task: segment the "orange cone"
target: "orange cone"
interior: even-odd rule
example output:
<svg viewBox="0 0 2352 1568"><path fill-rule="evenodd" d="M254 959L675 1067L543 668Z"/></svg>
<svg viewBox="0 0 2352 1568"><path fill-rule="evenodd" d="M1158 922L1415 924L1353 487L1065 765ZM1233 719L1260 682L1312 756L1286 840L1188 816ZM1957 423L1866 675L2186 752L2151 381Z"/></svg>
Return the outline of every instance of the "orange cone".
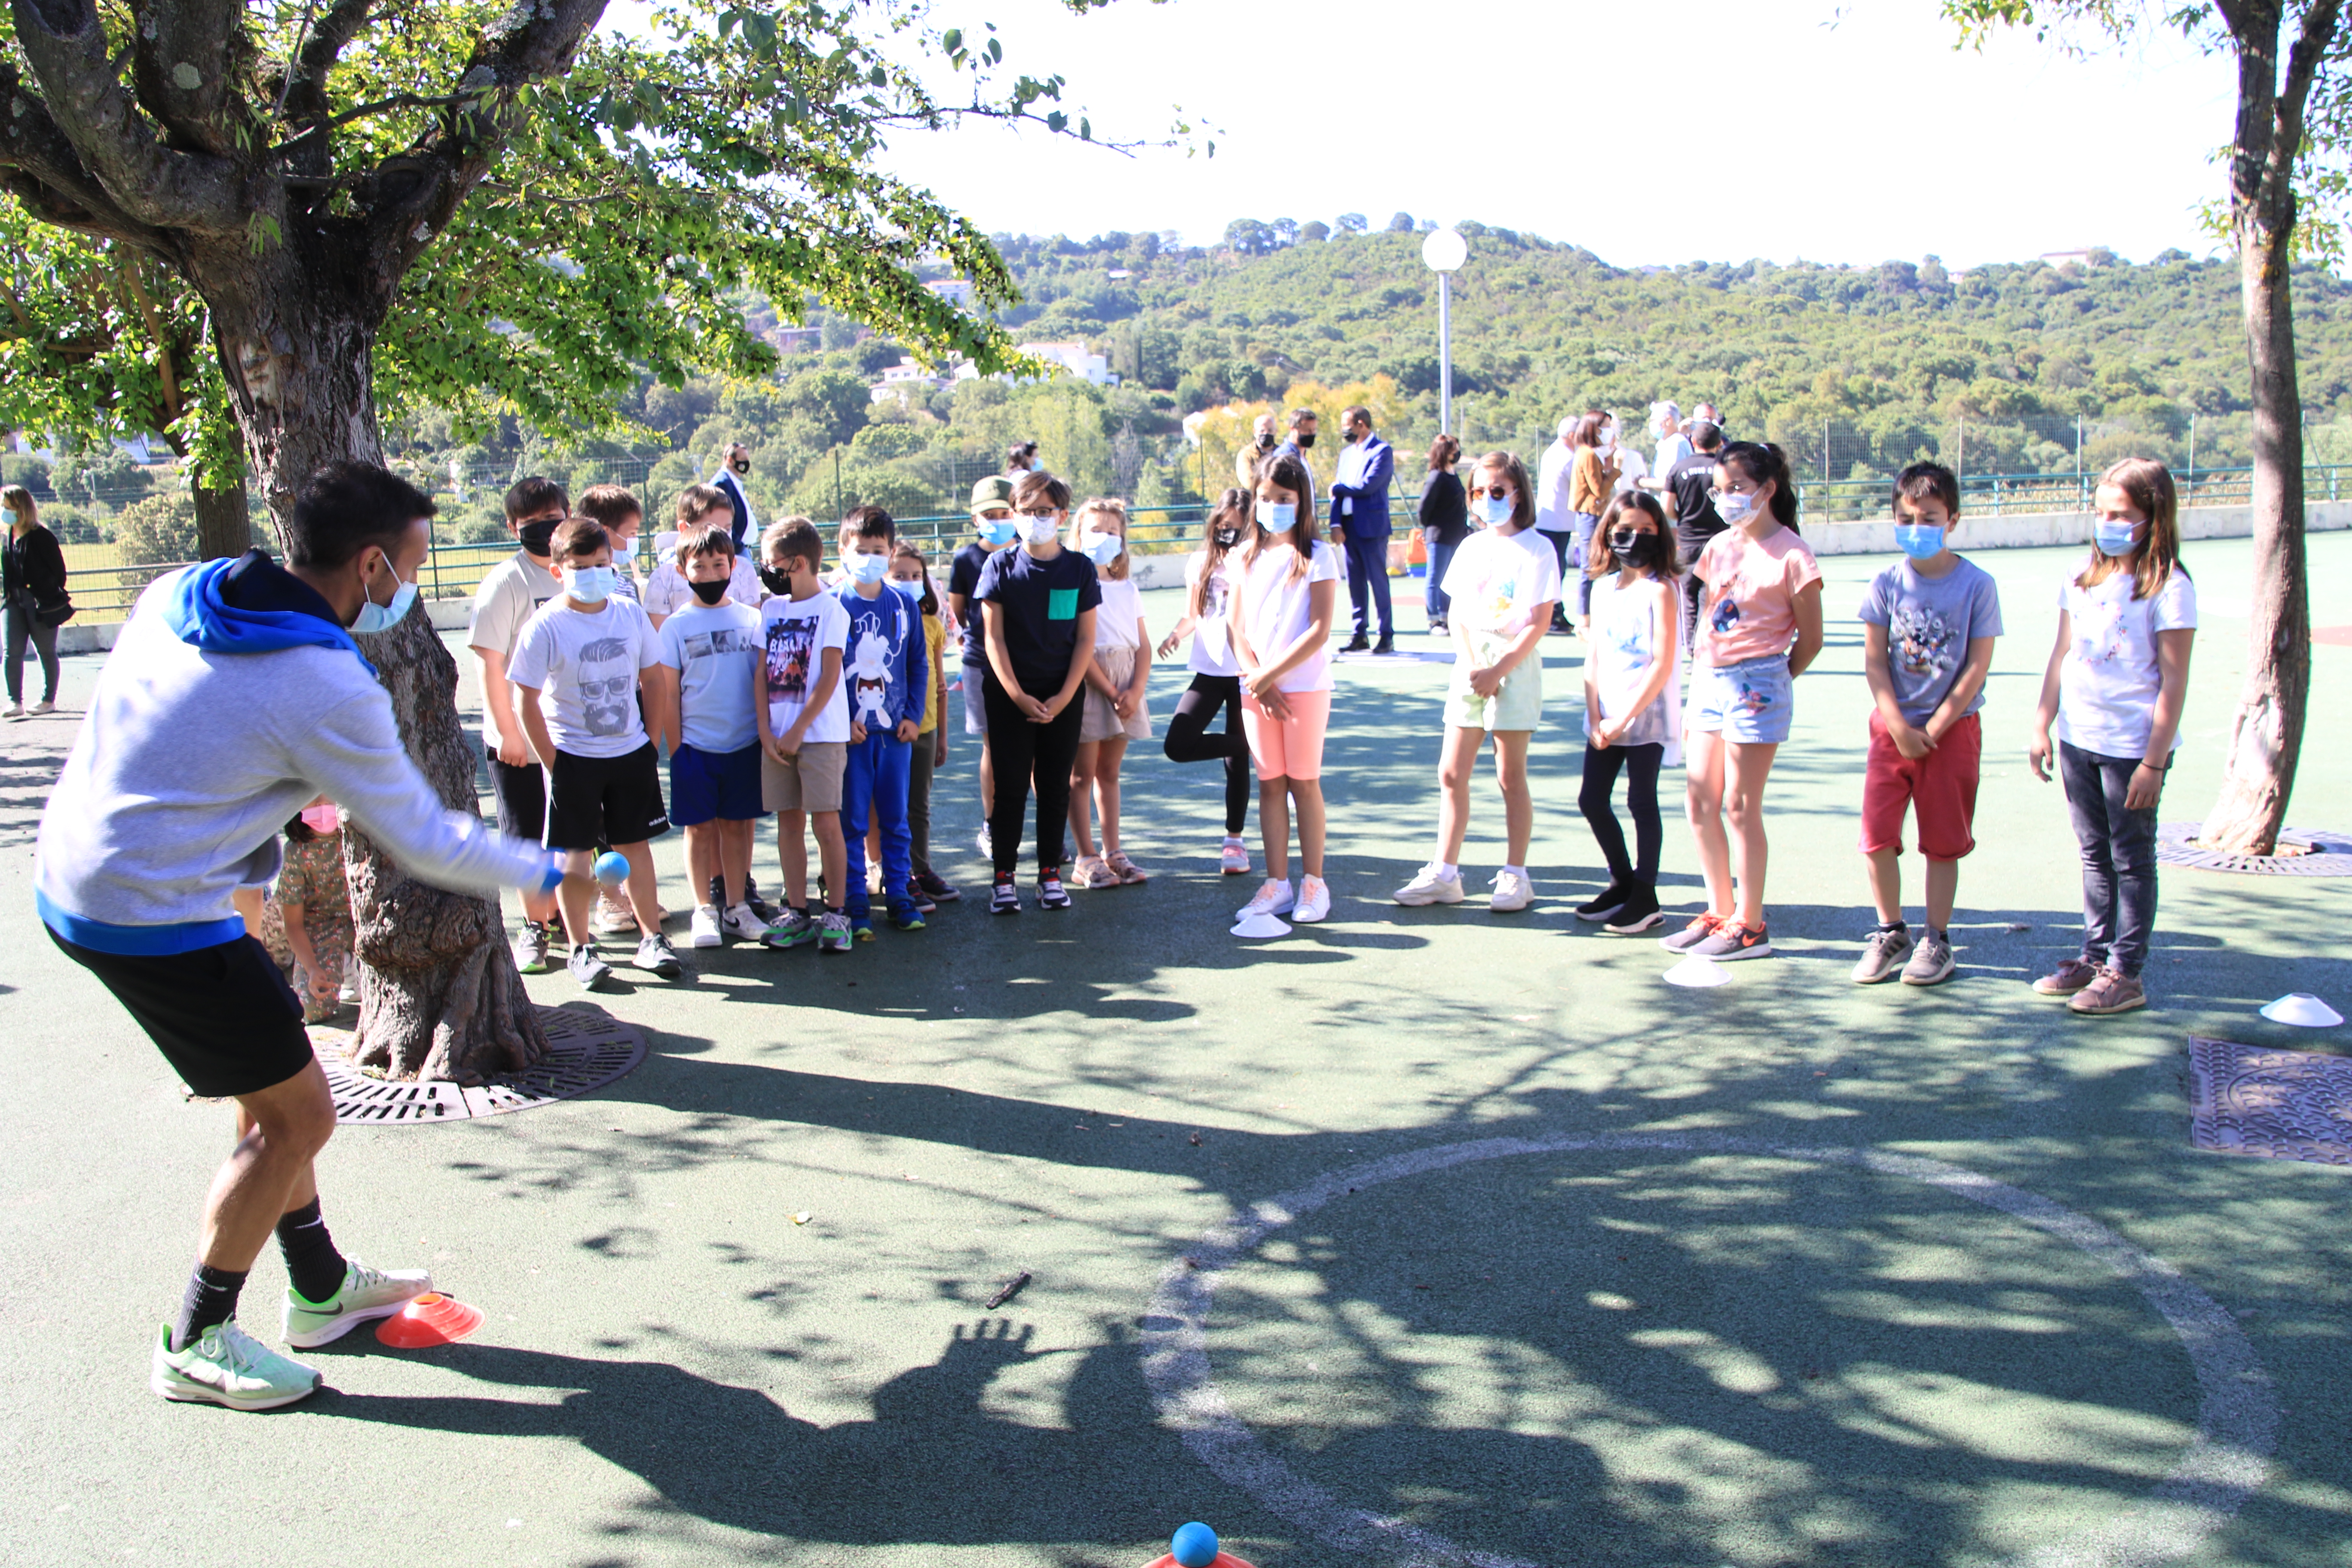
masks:
<svg viewBox="0 0 2352 1568"><path fill-rule="evenodd" d="M401 1312L381 1322L376 1336L384 1345L401 1349L428 1348L455 1342L471 1336L484 1322L484 1312L438 1292L426 1292L412 1300Z"/></svg>

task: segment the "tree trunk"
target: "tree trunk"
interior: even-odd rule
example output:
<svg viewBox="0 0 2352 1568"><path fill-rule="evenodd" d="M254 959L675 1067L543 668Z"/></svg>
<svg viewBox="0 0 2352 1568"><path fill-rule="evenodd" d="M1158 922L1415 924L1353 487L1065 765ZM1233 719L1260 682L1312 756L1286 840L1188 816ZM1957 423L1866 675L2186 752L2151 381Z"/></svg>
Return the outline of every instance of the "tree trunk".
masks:
<svg viewBox="0 0 2352 1568"><path fill-rule="evenodd" d="M391 286L337 257L301 257L278 247L256 257L241 246L212 258L210 275L198 279L212 308L222 362L252 465L274 518L284 518L305 478L331 460L382 461L372 377L372 350ZM362 1000L353 1058L394 1079L471 1082L535 1064L550 1048L506 943L497 900L446 891L408 878L371 841L354 829L347 851ZM457 712L457 668L420 600L398 627L360 641L391 696L404 744L445 806L478 814L475 755Z"/></svg>
<svg viewBox="0 0 2352 1568"><path fill-rule="evenodd" d="M199 483L194 489L200 559L208 560L242 555L251 545L251 532L246 488L241 481L226 489L209 489Z"/></svg>
<svg viewBox="0 0 2352 1568"><path fill-rule="evenodd" d="M2280 223L2243 214L2237 224L2253 403L2252 534L2254 544L2248 668L2229 738L2221 791L2200 829L2201 846L2235 854L2273 854L2291 795L2304 731L2310 678L2310 634L2305 534L2304 460L2288 267L2292 206Z"/></svg>

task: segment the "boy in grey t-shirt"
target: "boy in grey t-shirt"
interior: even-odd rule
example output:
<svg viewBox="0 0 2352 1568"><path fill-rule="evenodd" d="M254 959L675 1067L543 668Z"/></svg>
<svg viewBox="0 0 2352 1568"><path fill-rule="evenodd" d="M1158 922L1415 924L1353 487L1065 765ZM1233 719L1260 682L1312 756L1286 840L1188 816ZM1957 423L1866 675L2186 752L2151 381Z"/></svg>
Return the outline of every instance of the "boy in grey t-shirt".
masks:
<svg viewBox="0 0 2352 1568"><path fill-rule="evenodd" d="M1948 548L1959 513L1958 479L1941 465L1922 462L1904 469L1895 485L1895 533L1906 558L1876 574L1858 614L1865 627L1865 677L1874 702L1864 776L1860 848L1867 859L1878 921L1853 973L1856 984L1874 984L1900 974L1906 984L1928 986L1948 978L1955 967L1947 930L1956 896L1958 861L1973 848L1972 820L1979 773L1980 738L1978 712L2001 619L1993 578ZM1903 919L1898 861L1906 807L1916 807L1919 849L1927 860L1925 931L1915 943Z"/></svg>

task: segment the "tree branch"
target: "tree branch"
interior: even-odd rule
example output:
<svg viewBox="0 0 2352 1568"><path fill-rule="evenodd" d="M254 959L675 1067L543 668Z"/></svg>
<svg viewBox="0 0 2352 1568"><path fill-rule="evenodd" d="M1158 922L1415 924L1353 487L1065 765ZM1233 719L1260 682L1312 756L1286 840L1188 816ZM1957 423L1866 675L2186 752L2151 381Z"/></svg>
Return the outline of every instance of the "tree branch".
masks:
<svg viewBox="0 0 2352 1568"><path fill-rule="evenodd" d="M11 110L0 116L0 184L45 222L122 241L161 255L166 253L161 234L123 209L89 172L70 141L51 118L40 95L21 79L12 63L0 58L0 103Z"/></svg>
<svg viewBox="0 0 2352 1568"><path fill-rule="evenodd" d="M298 174L323 177L331 172L331 126L327 122L331 107L326 91L327 78L341 53L365 24L373 0L336 0L316 17L290 65L282 109L288 124L308 128L279 149Z"/></svg>
<svg viewBox="0 0 2352 1568"><path fill-rule="evenodd" d="M132 0L132 81L140 104L168 132L174 145L226 159L238 154L237 131L253 117L238 89L248 53L242 0Z"/></svg>
<svg viewBox="0 0 2352 1568"><path fill-rule="evenodd" d="M109 199L109 205L143 226L226 234L243 233L247 205L234 163L206 153L172 151L159 141L121 78L92 0L12 0L17 44L41 87L40 98L81 166Z"/></svg>
<svg viewBox="0 0 2352 1568"><path fill-rule="evenodd" d="M2279 139L2288 168L2301 153L2305 109L2312 88L2336 40L2335 37L2342 7L2342 0L2315 0L2305 14L2299 34L2290 51L2285 83L2280 93L2277 110Z"/></svg>

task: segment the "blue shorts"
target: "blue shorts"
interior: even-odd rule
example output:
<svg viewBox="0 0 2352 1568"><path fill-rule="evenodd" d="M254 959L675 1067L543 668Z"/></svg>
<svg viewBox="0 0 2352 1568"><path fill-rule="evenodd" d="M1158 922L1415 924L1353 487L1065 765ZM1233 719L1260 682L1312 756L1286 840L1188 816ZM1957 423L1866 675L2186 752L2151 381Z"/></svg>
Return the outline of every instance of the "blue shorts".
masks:
<svg viewBox="0 0 2352 1568"><path fill-rule="evenodd" d="M712 820L750 821L762 817L761 752L757 744L730 752L712 752L681 742L670 758L670 821L679 826L700 826Z"/></svg>
<svg viewBox="0 0 2352 1568"><path fill-rule="evenodd" d="M1702 667L1694 671L1687 710L1687 729L1694 732L1720 732L1727 741L1745 744L1777 744L1789 739L1792 718L1792 680L1785 654L1748 660L1721 668Z"/></svg>

